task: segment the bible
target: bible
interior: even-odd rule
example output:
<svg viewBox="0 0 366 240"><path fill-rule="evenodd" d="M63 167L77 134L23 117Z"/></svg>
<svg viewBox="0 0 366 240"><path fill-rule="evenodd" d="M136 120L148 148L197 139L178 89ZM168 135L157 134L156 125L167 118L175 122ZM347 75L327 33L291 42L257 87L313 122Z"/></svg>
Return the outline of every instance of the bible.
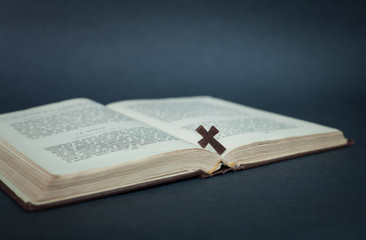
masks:
<svg viewBox="0 0 366 240"><path fill-rule="evenodd" d="M227 172L254 167L303 155L345 146L350 144L341 131L333 128L241 105L224 100L206 96L143 100L126 100L103 105L87 98L77 98L0 115L0 170L1 188L26 210L36 210L64 205L144 188L156 185L194 177L208 177ZM213 142L221 145L220 153L215 147Z"/></svg>

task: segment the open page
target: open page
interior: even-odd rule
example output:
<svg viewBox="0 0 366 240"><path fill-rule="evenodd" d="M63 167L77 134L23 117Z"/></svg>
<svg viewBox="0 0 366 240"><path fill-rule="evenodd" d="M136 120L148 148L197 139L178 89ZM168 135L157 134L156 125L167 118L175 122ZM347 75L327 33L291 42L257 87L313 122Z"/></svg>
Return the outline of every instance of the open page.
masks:
<svg viewBox="0 0 366 240"><path fill-rule="evenodd" d="M145 158L172 151L191 148L195 146L148 125L135 120L127 116L109 109L102 105L87 99L73 99L26 110L0 115L0 144L17 150L30 159L53 174L66 174Z"/></svg>
<svg viewBox="0 0 366 240"><path fill-rule="evenodd" d="M215 137L219 142L225 146L227 150L223 155L240 146L260 141L274 140L284 138L334 132L339 130L312 123L248 107L211 97L188 97L186 98L156 99L154 100L134 100L117 102L108 105L109 108L116 110L138 120L143 121L153 126L199 146L197 143L202 137L195 130L199 125L203 125L207 130L213 125L220 131ZM208 147L211 151L215 151L209 146Z"/></svg>

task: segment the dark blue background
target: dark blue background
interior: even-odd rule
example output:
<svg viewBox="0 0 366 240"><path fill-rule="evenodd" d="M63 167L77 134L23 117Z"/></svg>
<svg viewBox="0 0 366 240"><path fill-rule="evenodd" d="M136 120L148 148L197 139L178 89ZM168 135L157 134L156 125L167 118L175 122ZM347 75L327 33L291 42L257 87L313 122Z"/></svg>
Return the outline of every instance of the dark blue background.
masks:
<svg viewBox="0 0 366 240"><path fill-rule="evenodd" d="M0 2L0 113L8 112L75 97L87 97L104 104L124 99L155 98L198 95L209 95L315 122L338 128L344 131L346 136L356 140L356 145L345 149L310 156L204 180L195 179L98 200L37 213L26 213L16 206L4 193L0 192L1 235L6 237L27 238L106 237L140 237L166 239L201 238L220 239L225 236L238 239L246 238L313 239L328 238L359 239L366 236L366 166L365 159L366 53L366 8L363 1L258 1L4 1Z"/></svg>

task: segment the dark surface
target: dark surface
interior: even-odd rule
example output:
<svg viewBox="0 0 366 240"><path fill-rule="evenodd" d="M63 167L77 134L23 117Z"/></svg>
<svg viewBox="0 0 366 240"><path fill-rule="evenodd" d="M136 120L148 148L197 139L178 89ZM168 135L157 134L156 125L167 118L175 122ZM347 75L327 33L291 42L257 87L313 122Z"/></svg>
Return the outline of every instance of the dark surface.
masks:
<svg viewBox="0 0 366 240"><path fill-rule="evenodd" d="M365 4L360 1L256 1L249 3L226 1L147 1L125 2L58 1L54 3L46 1L0 1L0 114L74 97L88 97L105 104L116 100L199 95L209 95L342 129L346 136L355 140L356 144L351 147L207 179L195 179L51 210L33 213L24 212L4 193L0 191L0 239L20 238L27 239L113 238L184 239L200 238L221 239L227 236L233 239L366 239L366 168L365 129L366 23Z"/></svg>

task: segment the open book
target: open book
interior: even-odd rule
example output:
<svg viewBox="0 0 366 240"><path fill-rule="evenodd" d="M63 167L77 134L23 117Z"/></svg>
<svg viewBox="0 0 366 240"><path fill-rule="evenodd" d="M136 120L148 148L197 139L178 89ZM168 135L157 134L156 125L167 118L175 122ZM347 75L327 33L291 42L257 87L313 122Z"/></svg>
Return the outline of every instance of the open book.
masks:
<svg viewBox="0 0 366 240"><path fill-rule="evenodd" d="M164 99L119 101L105 106L91 100L82 98L73 99L15 112L0 115L0 175L2 188L27 210L34 210L61 205L133 190L196 176L209 176L229 170L243 169L318 151L344 146L349 143L340 130L259 110L211 97L188 97ZM214 125L220 132L213 137L227 149L220 156L209 143L204 150L198 143L203 137L195 130L201 125L208 130Z"/></svg>

